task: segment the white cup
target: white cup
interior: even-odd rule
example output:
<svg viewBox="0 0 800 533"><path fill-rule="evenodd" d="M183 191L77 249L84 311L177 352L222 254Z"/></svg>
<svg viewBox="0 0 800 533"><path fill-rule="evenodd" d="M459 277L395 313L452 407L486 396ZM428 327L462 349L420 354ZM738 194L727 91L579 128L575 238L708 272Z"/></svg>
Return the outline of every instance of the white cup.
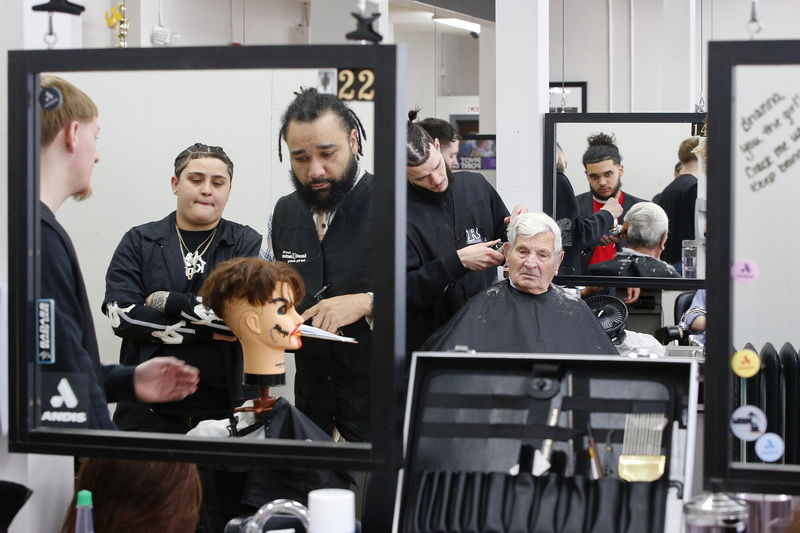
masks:
<svg viewBox="0 0 800 533"><path fill-rule="evenodd" d="M308 533L355 533L355 496L352 491L344 489L319 489L310 492L308 496L308 505L311 521Z"/></svg>

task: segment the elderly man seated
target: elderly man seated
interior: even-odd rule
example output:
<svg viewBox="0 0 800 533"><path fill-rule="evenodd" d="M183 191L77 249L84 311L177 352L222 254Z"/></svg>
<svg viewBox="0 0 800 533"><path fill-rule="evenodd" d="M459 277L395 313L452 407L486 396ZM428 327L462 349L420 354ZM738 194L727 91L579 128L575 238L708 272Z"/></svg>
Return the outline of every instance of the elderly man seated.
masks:
<svg viewBox="0 0 800 533"><path fill-rule="evenodd" d="M618 354L616 349L592 312L578 296L569 294L559 287L551 284L563 258L560 229L551 217L538 213L523 213L514 218L508 229L509 242L504 244L503 251L508 265L509 279L501 280L469 300L452 319L433 334L423 346L422 350L449 351L460 345L481 352L506 352L604 354Z"/></svg>
<svg viewBox="0 0 800 533"><path fill-rule="evenodd" d="M651 202L640 202L633 206L625 216L625 223L622 234L627 237L627 246L612 259L591 265L587 270L587 275L642 277L659 277L680 278L680 274L670 265L660 259L661 254L664 249L668 236L669 220L664 210L656 204Z"/></svg>

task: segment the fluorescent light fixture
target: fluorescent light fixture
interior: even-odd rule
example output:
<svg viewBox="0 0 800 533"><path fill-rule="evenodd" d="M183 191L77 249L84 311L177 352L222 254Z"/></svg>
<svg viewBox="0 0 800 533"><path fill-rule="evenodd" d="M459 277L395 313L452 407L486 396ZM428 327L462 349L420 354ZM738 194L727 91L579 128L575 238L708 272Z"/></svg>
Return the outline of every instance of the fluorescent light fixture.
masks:
<svg viewBox="0 0 800 533"><path fill-rule="evenodd" d="M461 19L455 18L442 18L434 17L432 21L439 23L462 29L479 34L481 29L480 25L476 23L466 21Z"/></svg>

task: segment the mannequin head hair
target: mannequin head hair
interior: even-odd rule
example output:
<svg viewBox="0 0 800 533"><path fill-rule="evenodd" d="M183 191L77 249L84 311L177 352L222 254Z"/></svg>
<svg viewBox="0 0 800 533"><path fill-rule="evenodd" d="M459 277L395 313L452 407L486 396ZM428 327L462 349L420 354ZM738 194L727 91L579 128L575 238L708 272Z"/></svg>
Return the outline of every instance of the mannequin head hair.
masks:
<svg viewBox="0 0 800 533"><path fill-rule="evenodd" d="M209 308L231 328L234 334L238 334L234 329L237 325L233 317L227 316L233 304L244 301L255 307L261 307L271 300L276 289L283 283L288 287L293 297L292 305L298 304L305 294L303 281L296 269L287 263L276 261L265 261L257 257L241 257L228 260L219 265L204 282L198 294L202 299L204 305Z"/></svg>
<svg viewBox="0 0 800 533"><path fill-rule="evenodd" d="M93 509L93 520L98 531L113 531L117 533L134 533L148 530L181 533L193 533L197 526L202 498L201 482L196 465L188 463L167 462L91 457L82 461L75 484L75 493L81 490L89 490L94 494ZM73 499L65 518L61 533L71 533L75 532L76 511Z"/></svg>

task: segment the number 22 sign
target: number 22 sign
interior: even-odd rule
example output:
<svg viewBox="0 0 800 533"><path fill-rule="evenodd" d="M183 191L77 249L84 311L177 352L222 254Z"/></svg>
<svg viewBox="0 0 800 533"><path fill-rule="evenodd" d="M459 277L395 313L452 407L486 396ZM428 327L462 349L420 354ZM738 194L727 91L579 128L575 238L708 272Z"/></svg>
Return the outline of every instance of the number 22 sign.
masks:
<svg viewBox="0 0 800 533"><path fill-rule="evenodd" d="M355 100L364 101L373 101L375 97L374 84L375 76L373 71L368 69L355 70L349 69L341 69L338 73L338 91L337 96L340 100L349 101Z"/></svg>

